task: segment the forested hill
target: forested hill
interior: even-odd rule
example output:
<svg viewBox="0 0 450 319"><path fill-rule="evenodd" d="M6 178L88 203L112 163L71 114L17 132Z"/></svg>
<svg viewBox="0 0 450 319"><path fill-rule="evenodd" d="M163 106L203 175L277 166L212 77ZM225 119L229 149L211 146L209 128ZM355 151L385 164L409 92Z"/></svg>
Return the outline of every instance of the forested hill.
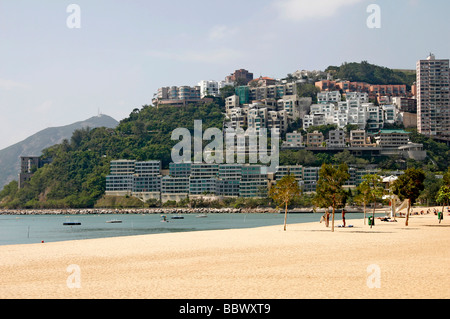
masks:
<svg viewBox="0 0 450 319"><path fill-rule="evenodd" d="M396 70L371 64L366 61L362 61L361 63L351 62L353 63L345 63L340 66L329 66L325 71L332 74L334 78L354 82L365 82L371 84L380 84L385 85L390 84L394 85L399 84L406 84L409 88L416 80L416 76L415 72L408 71Z"/></svg>
<svg viewBox="0 0 450 319"><path fill-rule="evenodd" d="M106 128L84 129L75 131L70 140L66 140L43 151L43 158L52 158L53 162L38 170L25 188L18 190L16 181L10 182L0 193L0 206L10 208L91 207L105 192L105 178L109 173L110 161L116 159L132 159L140 161L151 160L162 160L163 166L167 167L171 159L171 149L178 141L171 141L171 132L177 128L186 128L193 132L194 120L203 119L203 130L212 127L222 128L224 116L218 104L211 103L206 105L198 104L181 108L173 107L156 108L152 106L144 106L140 109L136 109L114 129Z"/></svg>
<svg viewBox="0 0 450 319"><path fill-rule="evenodd" d="M61 142L65 139L70 139L70 138L75 130L88 127L92 128L101 127L106 127L113 128L117 126L118 122L110 116L104 115L99 115L86 120L77 122L64 126L47 128L34 134L22 141L8 147L4 149L0 150L0 190L7 184L13 180L16 179L20 170L20 156L39 156L42 154L42 150Z"/></svg>

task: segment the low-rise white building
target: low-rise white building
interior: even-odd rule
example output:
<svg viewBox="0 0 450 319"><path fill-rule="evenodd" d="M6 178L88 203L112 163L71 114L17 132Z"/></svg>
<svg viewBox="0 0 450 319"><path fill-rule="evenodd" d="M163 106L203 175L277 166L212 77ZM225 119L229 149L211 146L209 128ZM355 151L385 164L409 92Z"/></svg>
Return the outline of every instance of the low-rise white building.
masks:
<svg viewBox="0 0 450 319"><path fill-rule="evenodd" d="M207 80L203 80L198 83L198 85L200 88L200 94L201 98L205 98L204 97L209 95L214 96L216 97L220 95L220 89L224 88L226 86L234 86L234 83L230 82L222 81Z"/></svg>
<svg viewBox="0 0 450 319"><path fill-rule="evenodd" d="M329 92L327 91L323 91L325 92L318 93L317 96L318 103L337 103L341 101L341 95L339 91L333 91Z"/></svg>
<svg viewBox="0 0 450 319"><path fill-rule="evenodd" d="M345 93L346 97L346 100L358 100L362 103L368 103L369 101L369 95L368 93L360 92L347 92Z"/></svg>

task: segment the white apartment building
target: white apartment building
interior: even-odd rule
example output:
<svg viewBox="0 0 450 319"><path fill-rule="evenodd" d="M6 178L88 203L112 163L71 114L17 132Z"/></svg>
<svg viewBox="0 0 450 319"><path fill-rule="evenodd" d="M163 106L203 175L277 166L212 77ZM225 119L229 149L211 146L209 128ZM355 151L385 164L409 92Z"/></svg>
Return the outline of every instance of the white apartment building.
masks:
<svg viewBox="0 0 450 319"><path fill-rule="evenodd" d="M384 116L382 107L376 106L372 103L366 103L368 104L364 104L367 108L367 122L368 130L375 131L382 129L384 126Z"/></svg>
<svg viewBox="0 0 450 319"><path fill-rule="evenodd" d="M300 98L296 95L287 95L277 101L278 106L278 110L285 110L288 114L291 119L296 120L302 118L310 112L310 108L312 103L312 98L307 97L307 98L304 97Z"/></svg>
<svg viewBox="0 0 450 319"><path fill-rule="evenodd" d="M303 128L305 131L309 128L313 126L319 126L328 124L327 122L324 114L316 113L317 114L307 115L303 118Z"/></svg>
<svg viewBox="0 0 450 319"><path fill-rule="evenodd" d="M311 105L310 110L310 114L305 116L303 120L303 127L305 131L312 126L317 126L330 124L334 124L334 116L336 112L336 108L335 104L331 103L327 103L325 104L315 104Z"/></svg>
<svg viewBox="0 0 450 319"><path fill-rule="evenodd" d="M234 128L232 129L240 128L244 128L244 127L247 123L247 115L244 111L244 109L237 107L238 108L233 108L228 111L227 118L228 121L226 123L228 128Z"/></svg>
<svg viewBox="0 0 450 319"><path fill-rule="evenodd" d="M267 120L267 129L278 129L280 133L281 132L285 132L287 129L288 123L287 112L285 111L270 111L266 114L268 115Z"/></svg>
<svg viewBox="0 0 450 319"><path fill-rule="evenodd" d="M398 110L395 105L382 105L381 107L383 111L384 123L390 124L394 124L397 120L398 114Z"/></svg>
<svg viewBox="0 0 450 319"><path fill-rule="evenodd" d="M369 95L368 93L360 92L345 92L346 100L358 100L362 103L368 103L369 101Z"/></svg>
<svg viewBox="0 0 450 319"><path fill-rule="evenodd" d="M198 83L198 85L200 88L200 95L202 99L206 96L211 95L216 97L220 95L220 89L221 89L226 86L234 86L234 83L223 81L203 80Z"/></svg>
<svg viewBox="0 0 450 319"><path fill-rule="evenodd" d="M329 92L326 91L319 93L318 92L317 97L318 103L337 103L341 101L341 95L339 91L333 91Z"/></svg>
<svg viewBox="0 0 450 319"><path fill-rule="evenodd" d="M305 130L311 126L336 124L341 129L350 124L356 125L361 129L365 129L368 118L369 107L373 106L373 104L367 103L361 103L360 100L349 100L338 102L336 106L334 103L318 104L311 105L311 109L310 114L304 117L303 126Z"/></svg>
<svg viewBox="0 0 450 319"><path fill-rule="evenodd" d="M239 98L237 95L233 95L229 97L228 96L225 100L225 105L227 115L229 111L230 110L234 108L238 108L240 104L239 103Z"/></svg>
<svg viewBox="0 0 450 319"><path fill-rule="evenodd" d="M367 121L367 104L363 104L358 100L349 100L339 103L338 105L341 114L345 112L347 116L346 123L339 122L339 128L342 128L349 124L356 125L361 129L365 129Z"/></svg>
<svg viewBox="0 0 450 319"><path fill-rule="evenodd" d="M250 130L254 130L258 132L261 128L267 127L267 109L265 108L260 109L256 108L253 108L248 110L247 119L248 127Z"/></svg>

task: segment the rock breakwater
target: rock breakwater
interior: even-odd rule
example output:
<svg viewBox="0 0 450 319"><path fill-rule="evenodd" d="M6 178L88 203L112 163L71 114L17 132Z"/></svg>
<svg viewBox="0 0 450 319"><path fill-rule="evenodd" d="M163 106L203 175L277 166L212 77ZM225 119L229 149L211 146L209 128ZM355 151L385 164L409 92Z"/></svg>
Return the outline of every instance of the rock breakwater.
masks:
<svg viewBox="0 0 450 319"><path fill-rule="evenodd" d="M213 214L221 213L225 214L248 213L279 213L279 210L272 208L254 208L250 209L246 208L171 208L146 208L138 209L132 208L134 209L30 209L8 210L0 210L0 215L91 215L114 214L202 214L215 213Z"/></svg>

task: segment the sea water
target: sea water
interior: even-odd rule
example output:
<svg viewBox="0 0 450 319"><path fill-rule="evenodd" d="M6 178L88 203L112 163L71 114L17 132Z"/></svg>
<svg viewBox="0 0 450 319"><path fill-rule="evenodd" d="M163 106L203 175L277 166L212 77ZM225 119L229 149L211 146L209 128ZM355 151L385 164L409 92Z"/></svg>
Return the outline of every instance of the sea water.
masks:
<svg viewBox="0 0 450 319"><path fill-rule="evenodd" d="M208 215L204 218L200 218L195 214L181 214L185 219L172 219L173 215L165 215L167 222L163 222L162 216L157 214L125 214L77 215L0 215L0 245L31 244L36 243L114 237L177 232L247 228L261 227L284 224L284 214L260 214L254 213L244 214L217 213ZM288 224L319 222L323 214L288 214ZM363 214L357 213L346 213L346 221L358 218L363 218ZM341 224L340 214L336 214L335 225ZM81 223L81 225L65 226L65 222L72 222ZM120 220L122 223L106 223L112 220Z"/></svg>

